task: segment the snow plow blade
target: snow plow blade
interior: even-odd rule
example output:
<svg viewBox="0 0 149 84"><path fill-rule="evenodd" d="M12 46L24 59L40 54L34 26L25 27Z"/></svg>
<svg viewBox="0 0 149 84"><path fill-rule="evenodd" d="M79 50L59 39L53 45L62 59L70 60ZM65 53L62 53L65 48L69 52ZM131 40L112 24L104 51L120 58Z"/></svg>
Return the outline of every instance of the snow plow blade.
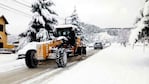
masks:
<svg viewBox="0 0 149 84"><path fill-rule="evenodd" d="M24 59L25 57L25 55L23 53L22 55L18 55L18 58L16 59Z"/></svg>

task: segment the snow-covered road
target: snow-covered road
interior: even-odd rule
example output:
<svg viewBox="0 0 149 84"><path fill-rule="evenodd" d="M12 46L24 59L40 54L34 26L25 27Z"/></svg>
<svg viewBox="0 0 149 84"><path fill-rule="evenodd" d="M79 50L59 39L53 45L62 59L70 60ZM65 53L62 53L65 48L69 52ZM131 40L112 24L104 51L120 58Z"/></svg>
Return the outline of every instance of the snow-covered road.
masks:
<svg viewBox="0 0 149 84"><path fill-rule="evenodd" d="M9 64L8 64L6 59L2 59L4 60L0 62L0 83L5 84L15 83L20 84L20 83L25 84L76 84L149 84L149 79L148 81L149 75L149 47L144 48L140 46L136 46L133 48L129 46L126 47L118 45L113 45L111 46L106 48L102 50L89 50L92 52L88 52L88 56L92 56L87 59L82 61L76 62L72 62L72 59L71 61L66 68L57 68L55 62L54 64L54 60L50 62L50 67L49 64L40 65L37 69L29 69L25 66L24 61L25 60L20 60L14 61L14 57L8 56L10 61L9 60ZM3 69L4 65L3 63L7 63L6 64L5 69ZM2 56L1 56L0 58L6 58ZM12 67L9 66L14 66L12 70ZM16 65L21 65L19 66Z"/></svg>
<svg viewBox="0 0 149 84"><path fill-rule="evenodd" d="M65 70L65 69L59 68L57 68L57 66L55 62L55 60L50 60L43 64L39 65L39 67L35 69L29 69L26 67L24 59L18 60L16 60L17 56L14 54L11 55L7 54L1 54L0 57L0 84L11 84L11 83L15 84L19 84L25 81L36 78L40 77L41 78L43 74L48 74L47 76L51 75L50 76L52 77L52 75L58 74L63 71ZM79 61L74 59L77 57L72 57L68 59L69 62L66 69L68 69L69 68L76 65L76 64L80 62L81 61L77 62ZM88 48L88 52L86 58L87 58L98 52L97 50L89 49Z"/></svg>
<svg viewBox="0 0 149 84"><path fill-rule="evenodd" d="M125 47L118 45L112 45L112 46L101 51L97 54L94 55L88 59L84 61L82 61L78 64L68 69L63 71L63 72L48 78L48 75L46 79L41 81L40 79L40 82L35 78L32 80L26 81L25 84L27 83L32 84L36 83L49 84L149 84L149 48L143 49L143 47L137 46L133 49L132 47L128 46L129 47ZM39 81L40 78L38 78ZM35 80L36 80L36 81L32 81Z"/></svg>

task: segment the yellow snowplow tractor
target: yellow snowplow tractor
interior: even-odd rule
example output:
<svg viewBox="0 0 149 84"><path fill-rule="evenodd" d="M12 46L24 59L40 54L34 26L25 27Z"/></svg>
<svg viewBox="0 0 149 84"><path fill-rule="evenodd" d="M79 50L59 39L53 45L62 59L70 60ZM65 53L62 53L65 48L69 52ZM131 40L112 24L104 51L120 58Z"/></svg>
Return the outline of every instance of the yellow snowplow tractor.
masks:
<svg viewBox="0 0 149 84"><path fill-rule="evenodd" d="M22 49L20 50L19 55L24 55L25 59L25 62L28 68L36 68L38 66L38 62L41 61L45 61L49 59L55 59L58 67L65 67L67 64L67 59L69 56L73 56L84 55L86 54L86 46L84 46L83 42L80 37L76 35L75 30L76 26L72 25L63 25L59 26L55 26L54 34L55 38L52 40L44 42L32 42L28 44Z"/></svg>

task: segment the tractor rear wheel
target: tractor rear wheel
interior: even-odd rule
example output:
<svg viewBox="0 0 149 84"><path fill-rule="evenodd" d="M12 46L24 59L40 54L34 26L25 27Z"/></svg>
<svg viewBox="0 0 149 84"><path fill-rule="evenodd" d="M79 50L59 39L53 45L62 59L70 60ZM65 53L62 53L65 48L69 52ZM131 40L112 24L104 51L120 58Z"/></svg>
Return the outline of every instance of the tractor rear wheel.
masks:
<svg viewBox="0 0 149 84"><path fill-rule="evenodd" d="M65 49L66 48L59 48L56 53L56 62L58 67L65 67L67 64L67 53Z"/></svg>
<svg viewBox="0 0 149 84"><path fill-rule="evenodd" d="M78 47L77 50L77 54L80 55L86 55L86 47Z"/></svg>
<svg viewBox="0 0 149 84"><path fill-rule="evenodd" d="M38 62L38 60L36 58L36 51L34 50L29 50L26 54L25 61L28 68L37 68Z"/></svg>
<svg viewBox="0 0 149 84"><path fill-rule="evenodd" d="M82 54L85 55L86 55L86 47L82 47Z"/></svg>

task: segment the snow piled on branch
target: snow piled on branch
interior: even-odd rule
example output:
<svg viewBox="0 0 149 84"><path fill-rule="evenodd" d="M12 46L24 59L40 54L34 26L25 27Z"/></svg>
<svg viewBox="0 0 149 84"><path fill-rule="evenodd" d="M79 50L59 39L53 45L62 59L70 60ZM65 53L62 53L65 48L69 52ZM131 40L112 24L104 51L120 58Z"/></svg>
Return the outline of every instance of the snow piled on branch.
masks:
<svg viewBox="0 0 149 84"><path fill-rule="evenodd" d="M52 10L49 11L53 12L57 11L56 8L57 7L53 4L52 6L48 6L47 8ZM57 15L57 14L56 13L56 15Z"/></svg>
<svg viewBox="0 0 149 84"><path fill-rule="evenodd" d="M32 5L40 4L39 0L32 0Z"/></svg>
<svg viewBox="0 0 149 84"><path fill-rule="evenodd" d="M36 38L41 42L48 41L49 39L48 31L45 29L43 28L42 27L36 35Z"/></svg>
<svg viewBox="0 0 149 84"><path fill-rule="evenodd" d="M45 24L45 22L42 16L41 16L36 12L35 11L32 21L36 20L34 21L39 22L44 26Z"/></svg>
<svg viewBox="0 0 149 84"><path fill-rule="evenodd" d="M148 16L149 14L149 1L147 2L146 2L144 7L143 14L144 16Z"/></svg>
<svg viewBox="0 0 149 84"><path fill-rule="evenodd" d="M51 15L47 9L41 9L41 12L44 17L49 20L52 21L52 15L51 17L52 13Z"/></svg>
<svg viewBox="0 0 149 84"><path fill-rule="evenodd" d="M53 0L44 0L44 3L51 4L55 4L51 1Z"/></svg>
<svg viewBox="0 0 149 84"><path fill-rule="evenodd" d="M129 41L131 44L136 43L134 42L138 39L139 31L140 33L145 26L146 28L146 24L144 24L144 22L146 18L142 18L144 19L140 19L142 20L140 21L136 24L136 28L131 31L131 33Z"/></svg>
<svg viewBox="0 0 149 84"><path fill-rule="evenodd" d="M129 40L130 43L133 44L137 41L135 40L139 40L138 39L139 32L142 32L142 28L143 29L149 25L144 22L147 22L149 19L149 1L147 2L146 2L143 9L141 10L143 14L143 17L139 16L137 17L141 18L140 22L139 20L138 23L135 24L135 29L132 30L131 33Z"/></svg>
<svg viewBox="0 0 149 84"><path fill-rule="evenodd" d="M50 0L33 0L32 4L34 12L33 10L33 14L34 13L32 20L32 24L33 23L35 22L33 21L38 22L43 25L44 28L45 24L49 24L50 23L49 27L51 24L52 26L51 22L56 23L57 22L57 17L58 19L57 14L55 11L56 11L55 6L55 4ZM55 20L56 22L54 22Z"/></svg>

